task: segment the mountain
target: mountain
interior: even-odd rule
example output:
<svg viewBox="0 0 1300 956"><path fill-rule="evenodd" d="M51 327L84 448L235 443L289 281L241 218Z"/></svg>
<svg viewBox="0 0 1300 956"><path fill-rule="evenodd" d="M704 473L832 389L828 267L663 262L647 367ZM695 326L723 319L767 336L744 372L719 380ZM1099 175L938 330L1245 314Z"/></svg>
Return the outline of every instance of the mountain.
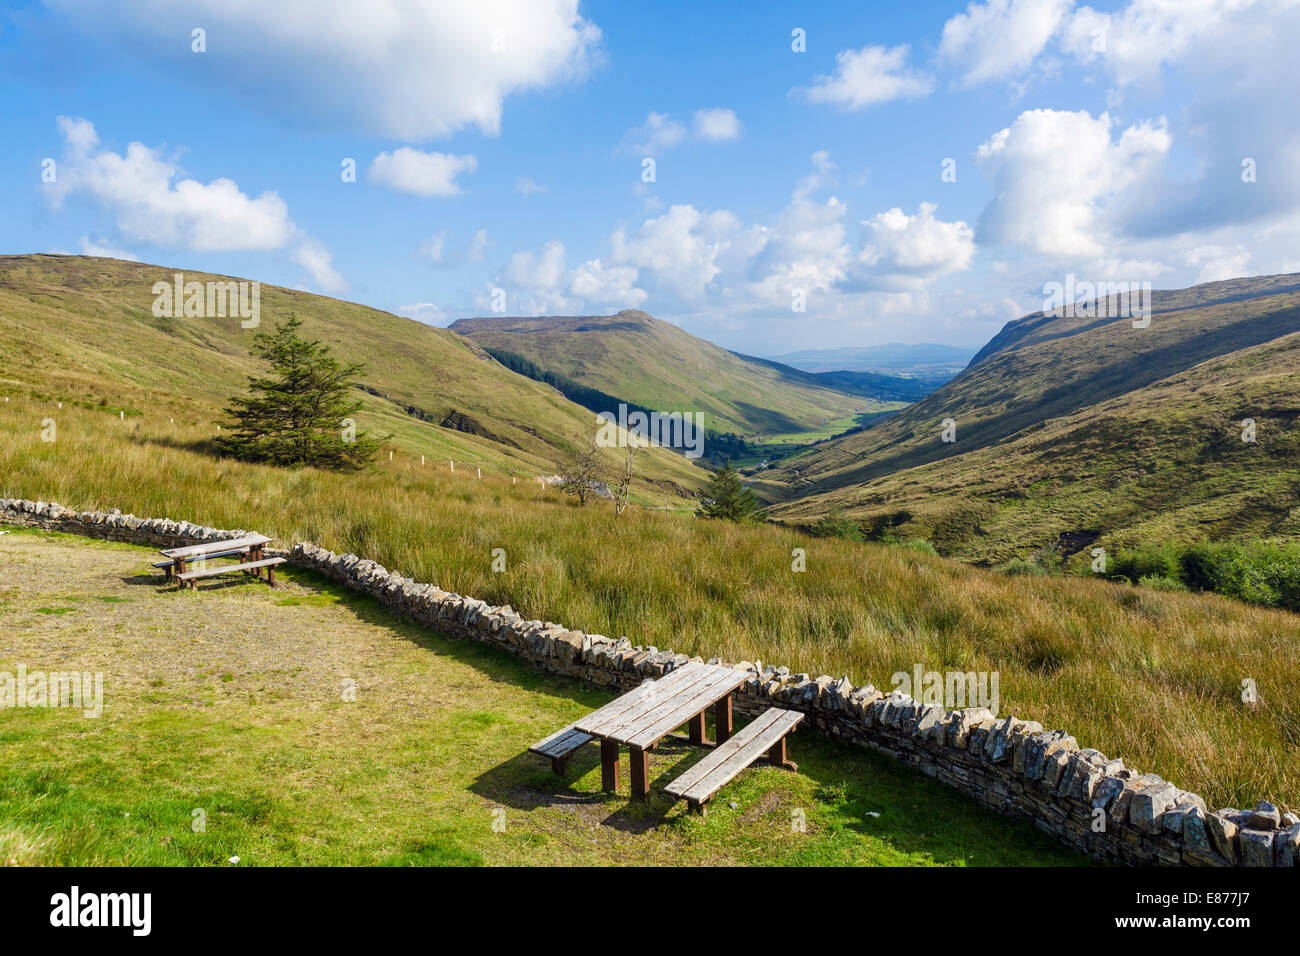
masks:
<svg viewBox="0 0 1300 956"><path fill-rule="evenodd" d="M489 317L456 320L449 328L490 351L512 353L547 371L625 402L661 411L703 411L707 430L745 435L794 433L820 427L824 422L882 409L876 400L838 390L809 373L777 363L732 352L691 335L676 326L634 309L611 316Z"/></svg>
<svg viewBox="0 0 1300 956"><path fill-rule="evenodd" d="M248 353L254 333L236 318L156 317L154 283L172 284L179 269L111 259L61 255L0 256L0 388L5 394L103 409L123 416L164 416L179 423L216 425L229 398L246 390L248 376L263 369ZM508 370L463 336L369 307L291 289L262 285L259 292L262 329L291 312L304 321L304 334L328 342L342 360L365 363L358 427L378 433L393 432L395 447L443 464L447 459L514 477L547 475L595 434L594 416L552 388ZM702 485L703 471L669 450L651 449L637 463L646 487L660 496L684 494ZM186 272L183 280L203 283L240 281L216 275ZM605 453L612 464L617 450Z"/></svg>
<svg viewBox="0 0 1300 956"><path fill-rule="evenodd" d="M949 555L990 562L1050 544L1072 552L1094 543L1115 546L1206 538L1295 535L1300 527L1300 275L1239 279L1153 293L1150 326L1136 329L1131 318L1088 313L1065 317L1039 313L1011 322L975 358L966 370L926 399L868 429L823 443L763 474L763 491L784 498L770 511L784 522L808 522L836 510L873 528L926 537ZM1256 441L1242 441L1246 418L1254 421ZM943 441L945 422L955 427L955 441Z"/></svg>
<svg viewBox="0 0 1300 956"><path fill-rule="evenodd" d="M976 349L931 343L913 344L890 343L886 345L819 350L803 350L772 357L775 361L807 371L814 372L846 370L851 371L870 371L889 370L913 372L963 368L972 358Z"/></svg>

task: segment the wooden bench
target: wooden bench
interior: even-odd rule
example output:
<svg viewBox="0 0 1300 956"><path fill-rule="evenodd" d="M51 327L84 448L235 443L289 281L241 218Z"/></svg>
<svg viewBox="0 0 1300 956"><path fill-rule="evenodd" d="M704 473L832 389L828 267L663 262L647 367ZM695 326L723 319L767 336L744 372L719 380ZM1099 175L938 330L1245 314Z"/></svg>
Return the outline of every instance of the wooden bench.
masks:
<svg viewBox="0 0 1300 956"><path fill-rule="evenodd" d="M176 563L174 559L170 558L164 561L152 563L152 567L164 570L166 580L170 580L175 570ZM233 550L223 551L212 554L203 554L203 560L228 557L236 556L245 552L242 548Z"/></svg>
<svg viewBox="0 0 1300 956"><path fill-rule="evenodd" d="M268 582L270 586L275 587L274 567L287 561L282 557L274 557L256 561L244 562L199 570L185 572L176 575L177 580L184 586L194 588L197 579L238 571L247 572L255 572L262 567L267 569Z"/></svg>
<svg viewBox="0 0 1300 956"><path fill-rule="evenodd" d="M528 748L529 752L538 754L550 759L553 772L562 777L566 772L569 757L584 744L595 739L590 735L577 730L573 726L569 725Z"/></svg>
<svg viewBox="0 0 1300 956"><path fill-rule="evenodd" d="M785 737L803 718L803 713L775 708L770 708L725 742L721 743L679 777L665 786L665 792L677 798L687 800L690 808L705 812L707 802L725 785L756 760L764 757L774 765L793 770L798 766L786 758Z"/></svg>

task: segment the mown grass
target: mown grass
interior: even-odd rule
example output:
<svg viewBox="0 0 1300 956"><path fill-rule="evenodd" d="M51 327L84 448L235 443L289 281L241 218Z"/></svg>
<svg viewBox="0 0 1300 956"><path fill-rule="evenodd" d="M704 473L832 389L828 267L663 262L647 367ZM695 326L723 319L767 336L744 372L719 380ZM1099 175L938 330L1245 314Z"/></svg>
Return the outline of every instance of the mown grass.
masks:
<svg viewBox="0 0 1300 956"><path fill-rule="evenodd" d="M616 522L608 505L581 507L553 490L425 468L400 459L367 475L343 476L307 470L296 472L215 460L161 438L169 426L146 419L124 422L92 411L64 409L57 444L40 442L41 408L0 405L0 494L57 500L76 509L118 507L142 516L172 516L217 526L255 529L289 543L300 539L367 556L407 575L574 627L694 654L769 662L889 688L891 674L922 664L928 670L999 671L1002 710L1073 732L1081 742L1200 792L1215 806L1251 804L1262 796L1300 807L1300 702L1291 686L1300 668L1300 618L1207 595L1158 593L1090 579L1009 577L904 548L809 536L777 526L740 527L633 509ZM1258 689L1258 705L1242 703L1242 682L1250 678ZM806 549L806 572L792 571L794 548ZM492 572L495 548L506 553L506 571Z"/></svg>
<svg viewBox="0 0 1300 956"><path fill-rule="evenodd" d="M543 674L503 652L424 631L309 573L288 568L278 592L259 582L211 585L189 593L136 579L152 552L41 531L0 538L0 558L27 573L0 621L6 635L0 666L104 671L104 710L97 720L69 710L0 708L0 865L513 865L546 864L1071 865L1086 861L1027 825L1009 822L893 762L807 734L790 742L800 773L755 766L720 794L704 820L664 798L661 786L701 752L668 742L652 758L653 801L630 806L626 784L614 795L602 794L596 748L575 754L569 780L560 780L525 747L611 698L580 683ZM87 600L77 621L36 619L33 606L68 587L130 598L127 605ZM356 680L355 701L340 699L342 677Z"/></svg>

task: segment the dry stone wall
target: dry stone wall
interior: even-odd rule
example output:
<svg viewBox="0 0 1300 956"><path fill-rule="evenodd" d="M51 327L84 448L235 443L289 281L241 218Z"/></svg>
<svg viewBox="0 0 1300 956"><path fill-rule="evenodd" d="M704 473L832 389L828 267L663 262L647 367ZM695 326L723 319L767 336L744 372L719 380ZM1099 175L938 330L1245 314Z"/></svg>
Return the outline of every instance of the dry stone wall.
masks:
<svg viewBox="0 0 1300 956"><path fill-rule="evenodd" d="M1025 819L1072 847L1105 860L1137 865L1296 866L1300 851L1300 819L1263 800L1252 810L1223 809L1211 812L1201 797L1078 743L1071 735L1016 716L996 717L984 707L949 711L866 685L741 660L731 665L750 675L734 699L737 712L750 717L773 705L805 712L801 727L888 755L1010 817ZM306 542L287 552L289 561L377 600L390 609L441 632L502 648L546 670L620 692L692 660L686 655L523 617L508 606L499 607L410 579L354 554L339 555ZM118 512L73 512L56 504L0 498L0 521L116 540L168 546L237 537L247 532L215 529L167 519L141 519Z"/></svg>

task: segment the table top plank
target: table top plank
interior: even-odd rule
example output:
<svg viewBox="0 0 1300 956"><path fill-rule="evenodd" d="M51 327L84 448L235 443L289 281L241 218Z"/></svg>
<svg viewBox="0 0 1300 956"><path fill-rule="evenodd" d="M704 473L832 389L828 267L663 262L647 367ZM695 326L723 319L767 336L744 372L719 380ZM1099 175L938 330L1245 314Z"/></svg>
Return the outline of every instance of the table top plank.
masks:
<svg viewBox="0 0 1300 956"><path fill-rule="evenodd" d="M626 734L659 718L666 708L673 708L704 693L719 678L712 667L702 666L693 672L690 679L667 688L657 686L648 688L648 693L641 704L601 724L600 733L604 736L622 741Z"/></svg>
<svg viewBox="0 0 1300 956"><path fill-rule="evenodd" d="M254 534L235 539L227 539L178 548L162 550L158 553L171 558L185 558L201 556L210 552L248 548L259 546L270 542L274 539L258 534Z"/></svg>
<svg viewBox="0 0 1300 956"><path fill-rule="evenodd" d="M647 681L575 722L573 726L587 733L604 736L604 729L624 715L634 711L641 712L647 705L652 706L666 695L671 694L704 678L707 673L706 666L699 662L689 662L655 681Z"/></svg>
<svg viewBox="0 0 1300 956"><path fill-rule="evenodd" d="M718 667L705 686L692 696L673 705L666 705L638 728L626 730L619 735L622 743L643 748L651 745L696 714L729 695L748 678L747 672L729 668Z"/></svg>

